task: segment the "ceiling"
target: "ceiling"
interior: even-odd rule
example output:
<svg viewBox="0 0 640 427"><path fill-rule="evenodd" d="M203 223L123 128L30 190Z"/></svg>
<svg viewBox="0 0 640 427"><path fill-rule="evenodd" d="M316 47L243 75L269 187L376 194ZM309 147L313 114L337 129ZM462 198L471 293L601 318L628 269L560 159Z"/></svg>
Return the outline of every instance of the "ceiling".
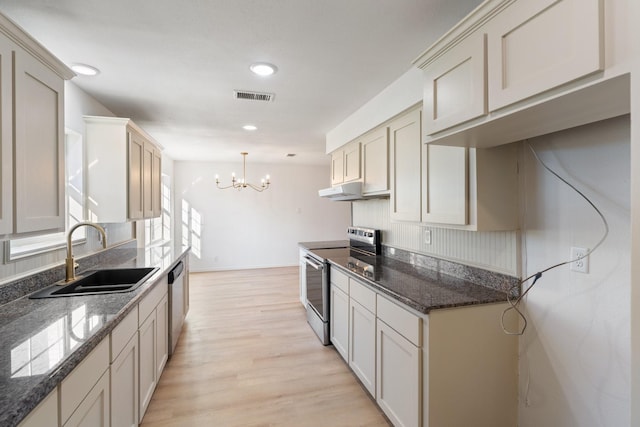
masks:
<svg viewBox="0 0 640 427"><path fill-rule="evenodd" d="M248 151L250 162L326 163L325 134L409 69L413 59L477 5L479 0L166 0L0 0L0 11L13 20L67 64L84 63L97 67L102 72L96 77L75 77L73 82L98 100L118 116L131 118L164 146L166 154L177 160L240 161L240 151ZM233 99L235 89L275 93L273 103ZM278 73L268 78L252 75L248 66L255 61L271 62L278 67ZM250 132L242 129L244 124L254 124L259 129ZM289 152L297 156L287 158Z"/></svg>

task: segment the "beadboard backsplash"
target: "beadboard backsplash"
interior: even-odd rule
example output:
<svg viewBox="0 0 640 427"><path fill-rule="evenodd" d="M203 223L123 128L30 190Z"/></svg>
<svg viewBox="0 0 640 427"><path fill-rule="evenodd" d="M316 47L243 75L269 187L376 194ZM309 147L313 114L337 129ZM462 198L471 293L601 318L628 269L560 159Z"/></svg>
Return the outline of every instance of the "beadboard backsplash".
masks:
<svg viewBox="0 0 640 427"><path fill-rule="evenodd" d="M432 227L415 223L394 222L390 221L390 199L372 199L352 202L352 220L354 225L380 229L382 233L382 244L384 245L454 261L514 276L519 276L519 239L517 231L492 232L480 232ZM431 231L431 244L424 244L425 228Z"/></svg>

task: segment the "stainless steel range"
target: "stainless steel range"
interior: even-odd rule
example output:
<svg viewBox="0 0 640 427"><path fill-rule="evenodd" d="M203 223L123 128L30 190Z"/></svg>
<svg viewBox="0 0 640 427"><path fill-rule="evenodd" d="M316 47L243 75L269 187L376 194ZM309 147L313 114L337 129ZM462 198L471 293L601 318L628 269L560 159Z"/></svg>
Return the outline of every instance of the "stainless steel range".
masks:
<svg viewBox="0 0 640 427"><path fill-rule="evenodd" d="M330 344L329 324L330 312L329 302L331 297L329 288L330 276L328 261L317 254L311 251L304 257L305 265L305 271L304 275L306 284L307 306L307 321L325 346ZM347 234L349 241L349 250L365 255L374 256L381 253L380 234L379 230L357 227L348 227Z"/></svg>

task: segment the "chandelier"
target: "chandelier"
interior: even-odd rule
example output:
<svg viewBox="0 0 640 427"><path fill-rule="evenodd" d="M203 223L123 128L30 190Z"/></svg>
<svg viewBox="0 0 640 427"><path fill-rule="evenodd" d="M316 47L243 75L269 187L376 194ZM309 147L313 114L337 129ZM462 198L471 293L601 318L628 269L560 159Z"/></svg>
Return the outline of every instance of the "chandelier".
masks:
<svg viewBox="0 0 640 427"><path fill-rule="evenodd" d="M215 180L217 188L222 189L235 188L233 189L241 190L248 187L259 192L261 192L269 188L270 182L270 178L268 174L266 177L261 179L261 184L257 185L246 182L246 157L248 154L248 152L242 152L240 153L243 157L243 176L241 179L237 179L234 172L232 175L231 184L226 186L221 186L220 183L219 176L217 175L215 176Z"/></svg>

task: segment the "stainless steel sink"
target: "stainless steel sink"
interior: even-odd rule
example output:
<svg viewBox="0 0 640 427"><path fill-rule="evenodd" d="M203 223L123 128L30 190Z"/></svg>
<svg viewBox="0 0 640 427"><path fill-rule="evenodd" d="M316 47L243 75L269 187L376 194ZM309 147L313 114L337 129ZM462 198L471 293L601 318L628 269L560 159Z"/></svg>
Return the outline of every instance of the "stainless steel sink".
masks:
<svg viewBox="0 0 640 427"><path fill-rule="evenodd" d="M84 276L65 285L53 285L35 293L30 296L31 299L76 296L83 295L106 294L131 291L135 289L147 280L159 268L125 268L121 269L106 269L87 272Z"/></svg>

